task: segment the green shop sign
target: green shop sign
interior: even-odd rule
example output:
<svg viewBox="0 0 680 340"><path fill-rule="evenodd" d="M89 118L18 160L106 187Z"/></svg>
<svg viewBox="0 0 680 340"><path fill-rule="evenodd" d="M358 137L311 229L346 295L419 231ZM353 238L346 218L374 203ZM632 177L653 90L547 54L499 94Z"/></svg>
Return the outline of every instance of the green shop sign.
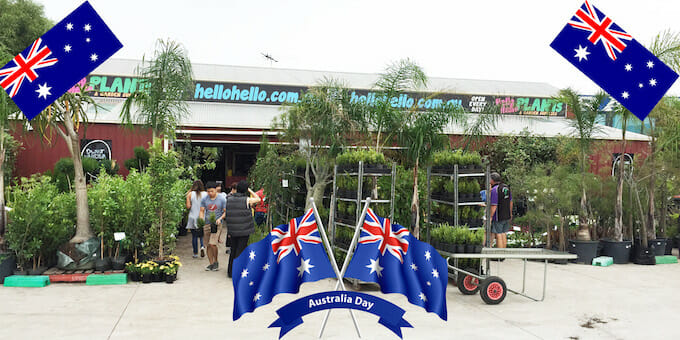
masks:
<svg viewBox="0 0 680 340"><path fill-rule="evenodd" d="M390 99L390 103L393 107L426 111L444 105L460 105L470 112L481 112L486 105L490 103L499 107L502 114L541 116L565 116L565 105L550 98L506 96L472 95L466 94L439 93L407 92ZM285 103L297 103L301 98L301 93L307 91L308 87L300 86L207 81L194 80L190 101L203 102L250 104L267 105L281 105ZM92 90L92 95L96 97L121 98L127 98L132 93L146 86L144 80L140 78L103 75L90 75L88 80ZM380 94L374 91L363 89L350 89L351 101L358 102L375 103L379 98Z"/></svg>

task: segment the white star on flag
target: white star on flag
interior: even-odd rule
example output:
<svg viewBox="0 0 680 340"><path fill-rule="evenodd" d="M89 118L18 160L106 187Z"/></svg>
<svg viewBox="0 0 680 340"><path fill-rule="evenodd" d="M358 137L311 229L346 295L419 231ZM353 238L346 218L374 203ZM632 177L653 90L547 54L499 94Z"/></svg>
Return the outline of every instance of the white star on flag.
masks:
<svg viewBox="0 0 680 340"><path fill-rule="evenodd" d="M414 263L413 262L410 266L412 270L413 269L415 271L417 271L418 268L416 264Z"/></svg>
<svg viewBox="0 0 680 340"><path fill-rule="evenodd" d="M431 286L431 282L429 281L428 281L425 283L429 286Z"/></svg>
<svg viewBox="0 0 680 340"><path fill-rule="evenodd" d="M427 299L424 293L422 291L419 295L420 299L426 302L427 300Z"/></svg>
<svg viewBox="0 0 680 340"><path fill-rule="evenodd" d="M258 292L257 292L253 299L253 301L258 301L262 295Z"/></svg>
<svg viewBox="0 0 680 340"><path fill-rule="evenodd" d="M87 33L88 32L91 30L91 26L90 24L86 24L84 27L84 29Z"/></svg>
<svg viewBox="0 0 680 340"><path fill-rule="evenodd" d="M643 88L644 85L641 83L638 84L639 88Z"/></svg>
<svg viewBox="0 0 680 340"><path fill-rule="evenodd" d="M91 41L89 37L87 39L86 37L86 42L90 43L89 42Z"/></svg>
<svg viewBox="0 0 680 340"><path fill-rule="evenodd" d="M302 277L305 272L309 274L311 274L310 269L315 267L314 265L310 264L311 259L309 259L305 260L301 258L301 263L299 267L297 267L297 269L299 272L298 276Z"/></svg>
<svg viewBox="0 0 680 340"><path fill-rule="evenodd" d="M580 44L578 49L574 49L575 52L576 50L576 55L573 57L577 57L579 58L579 62L584 59L587 60L587 55L589 55L591 53L587 51L587 47L582 47Z"/></svg>
<svg viewBox="0 0 680 340"><path fill-rule="evenodd" d="M263 266L262 270L265 271L269 269L270 267L271 266L267 263Z"/></svg>
<svg viewBox="0 0 680 340"><path fill-rule="evenodd" d="M256 256L255 252L251 250L249 254L249 258L250 260L254 260L255 256Z"/></svg>
<svg viewBox="0 0 680 340"><path fill-rule="evenodd" d="M248 270L246 269L244 269L241 274L241 276L242 278L247 277L248 273Z"/></svg>
<svg viewBox="0 0 680 340"><path fill-rule="evenodd" d="M654 67L654 63L652 61L648 61L647 63L647 67L651 69L652 68Z"/></svg>
<svg viewBox="0 0 680 340"><path fill-rule="evenodd" d="M52 87L48 87L46 83L42 84L44 85L39 85L39 89L35 91L38 92L38 98L42 98L47 99L47 95L51 95L50 91Z"/></svg>
<svg viewBox="0 0 680 340"><path fill-rule="evenodd" d="M64 51L68 53L69 51L70 53L72 49L71 45L68 44L64 46Z"/></svg>
<svg viewBox="0 0 680 340"><path fill-rule="evenodd" d="M69 22L68 24L67 22L66 28L69 32L70 31L73 29L73 24Z"/></svg>
<svg viewBox="0 0 680 340"><path fill-rule="evenodd" d="M632 69L632 65L630 64L626 64L625 66L625 70L627 71L631 71Z"/></svg>
<svg viewBox="0 0 680 340"><path fill-rule="evenodd" d="M439 278L439 274L437 270L436 269L432 269L432 273L433 277L438 278Z"/></svg>
<svg viewBox="0 0 680 340"><path fill-rule="evenodd" d="M656 79L652 79L654 78L650 79L649 84L652 86L656 86L657 82Z"/></svg>
<svg viewBox="0 0 680 340"><path fill-rule="evenodd" d="M381 267L377 259L376 260L370 259L370 264L366 265L365 267L370 269L369 275L370 273L376 272L378 277L380 277L383 269L383 267Z"/></svg>
<svg viewBox="0 0 680 340"><path fill-rule="evenodd" d="M98 57L98 55L96 54L92 54L90 57L91 61L97 61Z"/></svg>
<svg viewBox="0 0 680 340"><path fill-rule="evenodd" d="M249 283L249 286L253 286L254 284L253 280L252 282L251 280Z"/></svg>
<svg viewBox="0 0 680 340"><path fill-rule="evenodd" d="M431 257L431 254L429 250L425 252L425 258L429 261Z"/></svg>
<svg viewBox="0 0 680 340"><path fill-rule="evenodd" d="M622 94L622 96L624 99L628 99L629 97L629 93L626 91L625 90Z"/></svg>

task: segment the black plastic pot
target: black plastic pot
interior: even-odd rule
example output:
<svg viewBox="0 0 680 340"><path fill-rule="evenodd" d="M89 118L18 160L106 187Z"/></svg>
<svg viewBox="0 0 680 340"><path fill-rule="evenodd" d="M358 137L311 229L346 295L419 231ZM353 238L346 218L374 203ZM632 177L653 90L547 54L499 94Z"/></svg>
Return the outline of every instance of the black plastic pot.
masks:
<svg viewBox="0 0 680 340"><path fill-rule="evenodd" d="M655 257L656 256L660 256L664 255L667 241L667 239L663 238L659 238L654 240L649 241L649 246L654 248Z"/></svg>
<svg viewBox="0 0 680 340"><path fill-rule="evenodd" d="M171 284L176 280L176 274L172 274L174 275L166 275L165 280L166 283Z"/></svg>
<svg viewBox="0 0 680 340"><path fill-rule="evenodd" d="M615 264L625 264L629 262L630 258L630 254L632 246L632 241L624 241L620 242L606 239L599 240L602 245L601 256L607 256L612 257Z"/></svg>
<svg viewBox="0 0 680 340"><path fill-rule="evenodd" d="M110 257L109 257L102 258L98 258L95 262L95 270L103 272L111 269L111 259Z"/></svg>
<svg viewBox="0 0 680 340"><path fill-rule="evenodd" d="M131 272L133 273L128 273L128 275L131 281L136 282L140 281L141 279L141 275L137 272Z"/></svg>
<svg viewBox="0 0 680 340"><path fill-rule="evenodd" d="M7 255L3 254L2 260L0 260L0 284L4 284L4 278L13 274L13 272L16 268L16 261L14 255L8 254Z"/></svg>
<svg viewBox="0 0 680 340"><path fill-rule="evenodd" d="M42 275L48 268L44 266L40 266L35 269L32 269L28 270L28 275Z"/></svg>
<svg viewBox="0 0 680 340"><path fill-rule="evenodd" d="M364 167L364 173L374 173L372 174L379 173L387 173L391 172L391 168L383 164L366 164Z"/></svg>
<svg viewBox="0 0 680 340"><path fill-rule="evenodd" d="M478 254L482 252L482 250L483 246L481 245L475 245L474 248L474 253L477 253Z"/></svg>
<svg viewBox="0 0 680 340"><path fill-rule="evenodd" d="M112 259L111 257L111 262L113 270L123 270L125 267L125 263L126 261L125 257L113 257Z"/></svg>
<svg viewBox="0 0 680 340"><path fill-rule="evenodd" d="M455 247L455 253L465 253L465 245L463 244L456 244Z"/></svg>
<svg viewBox="0 0 680 340"><path fill-rule="evenodd" d="M665 250L664 255L672 255L673 244L674 240L672 239L667 239L665 247Z"/></svg>
<svg viewBox="0 0 680 340"><path fill-rule="evenodd" d="M144 283L151 283L152 281L152 274L142 274L141 277L141 281Z"/></svg>
<svg viewBox="0 0 680 340"><path fill-rule="evenodd" d="M576 262L581 262L585 264L591 265L593 258L597 257L597 253L599 244L599 241L589 241L569 240L569 253L577 254L578 258L577 258Z"/></svg>
<svg viewBox="0 0 680 340"><path fill-rule="evenodd" d="M465 253L474 253L474 245L470 244L465 244Z"/></svg>

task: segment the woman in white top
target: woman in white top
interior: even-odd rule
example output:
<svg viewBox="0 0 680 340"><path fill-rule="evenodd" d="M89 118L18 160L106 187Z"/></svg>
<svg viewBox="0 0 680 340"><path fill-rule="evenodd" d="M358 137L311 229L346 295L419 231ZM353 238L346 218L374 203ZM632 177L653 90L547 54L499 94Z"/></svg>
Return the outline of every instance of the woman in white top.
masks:
<svg viewBox="0 0 680 340"><path fill-rule="evenodd" d="M195 180L191 189L186 196L186 207L190 209L186 229L191 230L192 237L193 257L198 258L198 245L199 239L201 246L200 251L201 257L205 257L205 250L203 238L203 227L198 228L197 224L197 220L199 216L201 200L207 195L202 180Z"/></svg>

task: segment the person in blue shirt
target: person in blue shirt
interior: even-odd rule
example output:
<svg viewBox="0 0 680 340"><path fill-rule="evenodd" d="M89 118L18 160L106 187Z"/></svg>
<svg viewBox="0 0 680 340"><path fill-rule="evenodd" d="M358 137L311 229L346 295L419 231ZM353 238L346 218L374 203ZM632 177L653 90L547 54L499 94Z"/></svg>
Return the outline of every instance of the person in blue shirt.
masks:
<svg viewBox="0 0 680 340"><path fill-rule="evenodd" d="M490 183L492 187L490 191L491 217L491 237L496 239L496 246L499 248L507 248L507 236L506 234L509 230L512 219L512 213L513 205L511 192L508 186L502 182L500 174L494 172L490 174Z"/></svg>
<svg viewBox="0 0 680 340"><path fill-rule="evenodd" d="M205 270L217 271L219 267L218 258L218 243L221 242L221 234L227 236L223 222L226 214L226 199L223 195L218 195L215 182L210 182L207 186L207 191L208 195L204 197L201 201L199 217L205 225L203 228L206 235L210 235L208 242L207 254L209 263ZM215 225L211 225L211 216L215 216Z"/></svg>

